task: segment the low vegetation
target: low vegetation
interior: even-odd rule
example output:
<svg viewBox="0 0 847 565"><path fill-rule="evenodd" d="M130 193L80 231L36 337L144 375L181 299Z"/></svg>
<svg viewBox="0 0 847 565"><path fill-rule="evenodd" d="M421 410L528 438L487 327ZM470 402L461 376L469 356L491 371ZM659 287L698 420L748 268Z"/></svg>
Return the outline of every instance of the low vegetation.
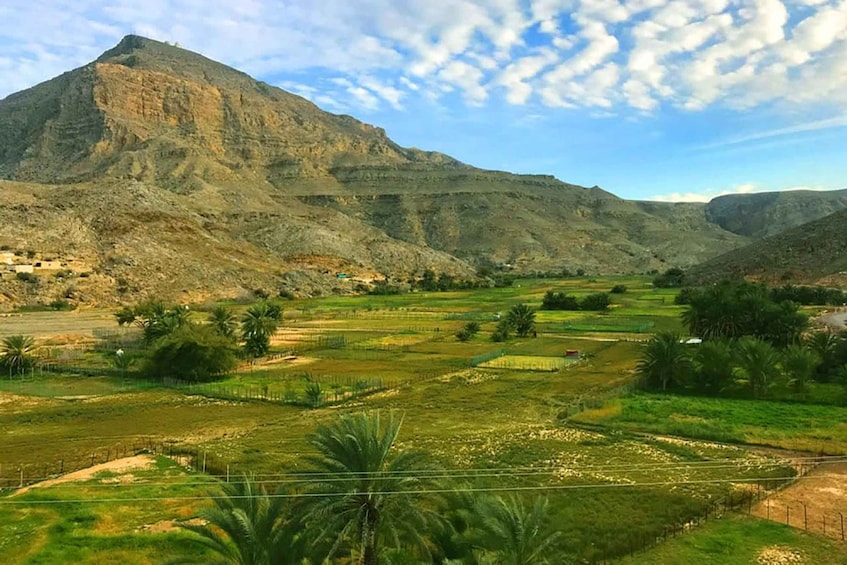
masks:
<svg viewBox="0 0 847 565"><path fill-rule="evenodd" d="M0 506L1 519L24 530L0 526L0 540L11 563L34 560L95 560L121 542L127 560L249 561L259 563L333 560L354 562L523 563L579 563L620 557L707 513L715 500L744 496L743 482L771 477L777 486L795 473L783 458L755 451L749 444L842 454L847 432L831 422L846 421L843 387L837 382L842 336L813 334L783 347L750 335L686 345L681 314L690 306L673 304L677 290L652 288L644 278L521 280L505 288L290 300L284 312L273 302L215 304L187 309L165 305L122 312L123 328L64 365L48 338L39 338L29 376L0 379L0 415L0 426L16 435L0 449L0 489L145 449L169 456L158 459L161 472L138 472L138 479L105 477L88 484L37 489L20 495L21 506ZM109 482L119 497L163 496L163 503L93 504L74 525L65 519L79 512L25 514L28 502L56 497L95 498ZM539 309L549 291L579 298L605 293L611 304L605 313ZM767 372L753 395L754 368L772 350L776 355L776 373ZM144 525L165 521L187 526L164 534L148 533ZM757 355L757 364L743 360L744 343ZM640 373L651 392L636 391ZM80 376L85 366L105 376ZM245 346L252 334L261 348ZM607 292L620 284L627 292ZM209 366L219 356L228 362ZM490 340L504 330L502 342Z"/></svg>

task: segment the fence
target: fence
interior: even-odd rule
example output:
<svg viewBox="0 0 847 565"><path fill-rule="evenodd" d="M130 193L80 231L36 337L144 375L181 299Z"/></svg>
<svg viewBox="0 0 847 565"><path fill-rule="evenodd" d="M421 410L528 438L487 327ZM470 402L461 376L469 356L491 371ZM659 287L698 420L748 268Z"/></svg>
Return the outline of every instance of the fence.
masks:
<svg viewBox="0 0 847 565"><path fill-rule="evenodd" d="M802 501L803 512L802 517L791 522L791 509L783 509L782 521L774 508L773 514L762 515L753 509L759 504L771 509L770 498L791 485L817 467L821 461L814 459L792 465L797 474L792 478L759 479L752 481L738 480L747 487L739 492L730 492L728 496L709 504L704 511L684 522L673 524L654 534L627 535L623 543L618 545L617 550L603 549L589 560L594 564L606 564L626 555L632 555L649 550L670 538L685 534L713 519L719 519L729 512L743 512L774 521L785 523L796 527L800 518L806 529L810 529L816 517L808 515L808 504ZM829 513L829 535L834 538L844 540L843 513ZM823 513L816 518L823 524L827 517L827 513Z"/></svg>

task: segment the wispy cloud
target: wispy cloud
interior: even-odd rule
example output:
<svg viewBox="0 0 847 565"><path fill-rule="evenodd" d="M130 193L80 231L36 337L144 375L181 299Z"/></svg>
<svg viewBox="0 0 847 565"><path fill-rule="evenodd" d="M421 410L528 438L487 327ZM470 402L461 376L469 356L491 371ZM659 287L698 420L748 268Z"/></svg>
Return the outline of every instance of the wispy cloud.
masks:
<svg viewBox="0 0 847 565"><path fill-rule="evenodd" d="M695 149L710 149L743 144L767 140L802 133L833 129L836 128L847 127L847 114L830 118L799 123L791 126L766 130L739 136L729 138L712 143L699 146Z"/></svg>

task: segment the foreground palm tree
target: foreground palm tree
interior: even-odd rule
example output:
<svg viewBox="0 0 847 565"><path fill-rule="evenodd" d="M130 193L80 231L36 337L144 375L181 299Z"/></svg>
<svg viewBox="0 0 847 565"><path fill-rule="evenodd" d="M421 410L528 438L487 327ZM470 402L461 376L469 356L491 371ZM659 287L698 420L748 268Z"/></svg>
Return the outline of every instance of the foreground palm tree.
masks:
<svg viewBox="0 0 847 565"><path fill-rule="evenodd" d="M198 513L198 517L207 523L201 525L183 524L182 527L199 535L195 540L219 556L217 563L244 565L271 565L300 563L301 556L299 550L303 543L297 534L299 528L289 518L287 510L287 499L283 496L271 496L252 478L245 476L236 482L223 484L223 496L215 496L213 507L205 508Z"/></svg>
<svg viewBox="0 0 847 565"><path fill-rule="evenodd" d="M548 502L546 498L536 498L532 506L526 506L519 497L512 495L507 497L489 496L481 499L474 505L476 526L474 530L477 539L475 544L482 549L479 561L483 563L495 563L499 565L529 565L556 562L553 545L560 535L549 528L548 509Z"/></svg>
<svg viewBox="0 0 847 565"><path fill-rule="evenodd" d="M638 365L637 370L651 388L661 388L664 392L670 385L681 384L684 380L684 376L691 370L691 362L684 344L680 340L679 335L671 332L661 332L653 336L648 343L644 355Z"/></svg>
<svg viewBox="0 0 847 565"><path fill-rule="evenodd" d="M315 498L308 514L308 521L316 524L321 538L330 537L333 542L326 559L332 560L344 544L349 544L353 558L363 565L376 565L381 547L400 547L423 546L422 535L433 515L419 506L421 494L413 492L425 488L426 480L419 477L423 467L423 455L417 452L398 452L394 447L403 420L392 413L386 420L377 413L345 415L330 425L320 425L310 441L320 454L309 458L317 473L306 483L309 491L323 495Z"/></svg>
<svg viewBox="0 0 847 565"><path fill-rule="evenodd" d="M35 342L33 338L29 336L19 335L6 336L2 341L0 364L11 374L21 374L34 365L34 358L31 354L35 348Z"/></svg>

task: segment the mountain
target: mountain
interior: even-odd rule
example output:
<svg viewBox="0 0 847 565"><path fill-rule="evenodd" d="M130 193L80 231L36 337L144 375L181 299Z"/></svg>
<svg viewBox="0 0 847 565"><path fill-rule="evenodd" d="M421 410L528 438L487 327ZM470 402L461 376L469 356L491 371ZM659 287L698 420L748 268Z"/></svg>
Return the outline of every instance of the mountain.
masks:
<svg viewBox="0 0 847 565"><path fill-rule="evenodd" d="M510 265L519 271L585 268L588 273L629 273L692 265L750 242L750 236L724 228L709 217L703 205L626 201L597 187L583 188L543 175L520 175L478 169L445 155L396 145L383 130L347 116L326 113L310 102L187 50L136 36L128 36L94 62L0 101L0 245L22 252L13 261L57 259L75 272L62 277L38 276L26 281L4 275L0 283L0 303L40 302L66 296L81 302L131 301L149 296L185 300L238 295L257 289L307 294L350 291L352 282L334 278L337 271L361 278L403 278L427 268L470 277L479 264Z"/></svg>
<svg viewBox="0 0 847 565"><path fill-rule="evenodd" d="M723 228L734 233L755 238L759 238L777 234L787 229L818 219L847 208L847 189L834 191L816 191L800 190L764 193L727 195L714 198L706 206L706 217Z"/></svg>
<svg viewBox="0 0 847 565"><path fill-rule="evenodd" d="M686 275L693 282L705 283L716 282L723 279L742 277L776 284L793 283L819 284L829 286L847 286L847 210L842 210L825 217L759 240L747 246L719 256L693 268Z"/></svg>

